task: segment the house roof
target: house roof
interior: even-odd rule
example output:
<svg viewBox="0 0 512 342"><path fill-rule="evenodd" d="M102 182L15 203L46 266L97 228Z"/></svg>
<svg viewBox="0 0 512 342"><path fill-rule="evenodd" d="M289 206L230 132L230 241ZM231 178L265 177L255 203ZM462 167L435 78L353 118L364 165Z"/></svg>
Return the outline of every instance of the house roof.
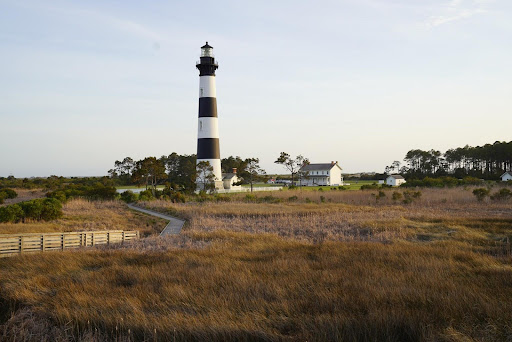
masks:
<svg viewBox="0 0 512 342"><path fill-rule="evenodd" d="M404 179L404 177L400 175L391 175L387 178L391 177L395 179Z"/></svg>
<svg viewBox="0 0 512 342"><path fill-rule="evenodd" d="M335 166L336 166L341 169L338 164L324 163L318 163L314 164L310 164L306 165L301 168L302 171L323 171L330 170Z"/></svg>
<svg viewBox="0 0 512 342"><path fill-rule="evenodd" d="M236 175L235 173L225 173L223 174L222 175L222 179L224 180L231 179L237 176Z"/></svg>
<svg viewBox="0 0 512 342"><path fill-rule="evenodd" d="M512 172L508 171L506 172L499 177L501 178L508 174L508 175L512 176Z"/></svg>

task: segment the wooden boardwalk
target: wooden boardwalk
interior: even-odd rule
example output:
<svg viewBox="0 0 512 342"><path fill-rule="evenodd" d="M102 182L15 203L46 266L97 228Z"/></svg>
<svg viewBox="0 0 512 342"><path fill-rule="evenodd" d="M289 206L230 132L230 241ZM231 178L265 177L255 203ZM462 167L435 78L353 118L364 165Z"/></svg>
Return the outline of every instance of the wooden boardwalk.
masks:
<svg viewBox="0 0 512 342"><path fill-rule="evenodd" d="M55 233L39 233L17 234L0 234L0 257L5 257L27 253L52 251L114 243L120 243L134 239L139 238L139 231L134 231L111 230L107 231L99 231Z"/></svg>
<svg viewBox="0 0 512 342"><path fill-rule="evenodd" d="M169 222L165 228L164 228L160 234L160 236L171 235L176 235L180 233L185 221L174 217L169 215L163 214L155 211L142 208L136 206L132 204L128 204L129 208L143 213L168 220Z"/></svg>

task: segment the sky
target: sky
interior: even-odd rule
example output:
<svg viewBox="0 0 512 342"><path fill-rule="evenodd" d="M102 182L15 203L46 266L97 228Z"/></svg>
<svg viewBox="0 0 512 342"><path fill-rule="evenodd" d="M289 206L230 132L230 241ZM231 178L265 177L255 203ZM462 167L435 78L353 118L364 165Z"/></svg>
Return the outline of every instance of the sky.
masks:
<svg viewBox="0 0 512 342"><path fill-rule="evenodd" d="M381 171L395 160L402 160L409 149L439 150L443 152L450 148L512 140L512 2L508 0L441 0L223 1L70 1L0 0L0 176L101 176L114 166L114 162L128 156L136 160L149 156L196 153L199 74L194 65L206 40L212 45L219 67L216 74L221 156L257 157L267 173L285 173L285 169L273 163L283 150L292 156L303 155L314 163L338 161L344 172Z"/></svg>

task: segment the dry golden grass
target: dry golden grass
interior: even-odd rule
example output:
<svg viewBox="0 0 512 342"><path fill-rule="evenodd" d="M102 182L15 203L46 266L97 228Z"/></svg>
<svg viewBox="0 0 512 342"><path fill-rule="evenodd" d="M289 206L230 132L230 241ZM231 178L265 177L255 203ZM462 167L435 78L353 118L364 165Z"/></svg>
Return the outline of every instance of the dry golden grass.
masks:
<svg viewBox="0 0 512 342"><path fill-rule="evenodd" d="M471 252L463 243L439 242L423 245L404 242L385 244L359 242L311 244L281 239L271 235L220 232L193 234L189 238L210 243L205 248L146 253L134 251L91 251L48 254L0 260L0 284L4 300L31 308L13 316L4 329L3 338L21 340L28 330L16 330L14 326L58 326L62 329L44 330L45 336L32 335L36 340L66 340L76 337L93 340L145 340L149 341L214 340L341 340L410 341L433 340L458 341L469 340L494 341L512 338L512 267L510 262Z"/></svg>
<svg viewBox="0 0 512 342"><path fill-rule="evenodd" d="M147 206L188 218L189 222L181 235L162 239L151 237L123 245L102 247L98 249L25 256L0 260L0 320L0 340L83 341L200 341L204 340L321 341L512 341L512 203L478 203L468 189L425 190L420 200L409 205L395 204L388 197L376 203L370 192L308 192L305 196L316 203L305 203L305 199L290 203L245 203L243 195L230 202L173 204L166 202L149 202ZM66 208L68 216L75 217L88 210L92 204L87 202ZM293 192L272 193L287 199Z"/></svg>
<svg viewBox="0 0 512 342"><path fill-rule="evenodd" d="M49 222L30 222L14 224L12 223L0 223L0 234L25 233L60 232L79 231L114 230L139 230L143 236L158 233L165 227L167 221L158 218L154 218L128 209L124 203L119 201L90 201L82 199L73 199L63 205L63 218Z"/></svg>

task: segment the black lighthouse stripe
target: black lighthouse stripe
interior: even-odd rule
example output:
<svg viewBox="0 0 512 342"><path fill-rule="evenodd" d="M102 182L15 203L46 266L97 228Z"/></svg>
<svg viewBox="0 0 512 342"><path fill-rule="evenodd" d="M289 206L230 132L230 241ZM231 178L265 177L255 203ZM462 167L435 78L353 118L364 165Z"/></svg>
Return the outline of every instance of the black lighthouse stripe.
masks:
<svg viewBox="0 0 512 342"><path fill-rule="evenodd" d="M218 138L202 138L198 140L197 151L197 160L206 159L220 159L220 155L219 140Z"/></svg>
<svg viewBox="0 0 512 342"><path fill-rule="evenodd" d="M217 117L217 105L216 98L212 97L202 97L200 98L199 99L199 117Z"/></svg>

